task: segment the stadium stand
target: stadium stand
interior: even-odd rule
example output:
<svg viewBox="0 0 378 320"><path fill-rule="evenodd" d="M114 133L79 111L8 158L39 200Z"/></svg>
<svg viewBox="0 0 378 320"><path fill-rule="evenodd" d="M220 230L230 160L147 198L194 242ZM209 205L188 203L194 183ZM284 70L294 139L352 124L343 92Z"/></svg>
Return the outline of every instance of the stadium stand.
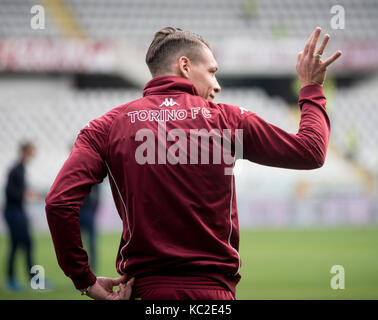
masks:
<svg viewBox="0 0 378 320"><path fill-rule="evenodd" d="M222 0L195 0L188 2L165 0L157 2L153 0L133 0L129 1L115 0L102 1L98 0L67 0L66 3L86 35L91 38L101 38L126 39L130 41L144 43L150 39L153 32L162 27L162 21L167 25L180 26L185 29L190 29L205 35L211 41L218 41L226 37L241 36L247 36L255 38L275 38L279 37L296 38L306 37L316 25L326 26L329 33L343 39L373 39L377 38L378 22L375 18L378 13L378 3L374 0L362 0L357 2L352 0L341 0L331 4L343 6L347 12L348 22L348 32L342 32L329 28L330 1L322 0L311 3L305 3L299 0L267 0L263 1L251 0L232 1ZM31 29L29 20L30 8L39 2L31 0L2 0L0 8L0 36L14 37L35 36L47 36L56 37L62 35L52 18L46 17L48 28L37 31Z"/></svg>
<svg viewBox="0 0 378 320"><path fill-rule="evenodd" d="M68 0L67 2L75 13L82 26L90 37L106 37L121 38L138 42L148 42L153 32L162 27L162 20L167 25L179 26L203 34L212 41L218 41L225 37L246 36L256 38L296 37L304 38L318 25L327 26L331 34L343 38L377 38L378 23L375 18L378 13L378 6L376 1L370 0L355 1L351 0L343 0L332 3L343 6L348 13L348 32L333 31L329 26L330 1L324 0L309 3L298 0L266 0L262 1L252 0L235 1L219 0L194 0L189 2L166 0L157 2L153 0L135 0L131 1L111 0L105 2L97 0L93 1L89 0L82 1Z"/></svg>
<svg viewBox="0 0 378 320"><path fill-rule="evenodd" d="M345 155L356 161L363 166L373 174L378 175L378 132L376 129L378 122L378 78L376 77L360 82L351 88L338 90L335 95L333 103L336 107L332 113L333 127L333 140L339 147Z"/></svg>

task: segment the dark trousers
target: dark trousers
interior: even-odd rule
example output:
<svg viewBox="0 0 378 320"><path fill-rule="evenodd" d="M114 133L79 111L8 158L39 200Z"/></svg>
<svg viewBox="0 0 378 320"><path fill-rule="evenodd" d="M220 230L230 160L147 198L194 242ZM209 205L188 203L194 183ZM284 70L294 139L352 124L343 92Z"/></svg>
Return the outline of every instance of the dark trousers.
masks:
<svg viewBox="0 0 378 320"><path fill-rule="evenodd" d="M26 259L26 270L28 278L32 277L31 276L30 270L33 265L32 258L32 240L30 234L27 218L24 212L21 208L12 208L6 207L4 213L6 222L8 227L10 238L7 263L7 272L8 280L15 280L14 273L15 257L16 253L19 248L23 249L25 251Z"/></svg>

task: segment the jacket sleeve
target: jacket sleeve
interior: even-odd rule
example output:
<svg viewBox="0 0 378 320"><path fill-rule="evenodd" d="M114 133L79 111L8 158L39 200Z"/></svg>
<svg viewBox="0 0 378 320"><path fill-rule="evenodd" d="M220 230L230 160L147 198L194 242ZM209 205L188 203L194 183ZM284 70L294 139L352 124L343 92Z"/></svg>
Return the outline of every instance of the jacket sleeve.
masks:
<svg viewBox="0 0 378 320"><path fill-rule="evenodd" d="M99 183L106 177L107 172L101 149L101 140L104 136L95 130L89 128L89 126L80 131L71 153L58 174L46 198L46 213L47 219L59 265L67 276L71 278L76 288L81 289L86 288L96 282L96 277L91 270L89 266L87 253L83 247L80 232L79 213L83 200L89 193L93 185Z"/></svg>
<svg viewBox="0 0 378 320"><path fill-rule="evenodd" d="M297 169L312 169L321 167L324 163L330 134L330 122L325 108L326 102L322 86L318 85L310 85L300 89L299 100L299 104L301 111L301 116L299 128L297 134L289 133L265 121L252 112L245 112L239 123L239 128L243 129L243 158L264 165L284 168Z"/></svg>

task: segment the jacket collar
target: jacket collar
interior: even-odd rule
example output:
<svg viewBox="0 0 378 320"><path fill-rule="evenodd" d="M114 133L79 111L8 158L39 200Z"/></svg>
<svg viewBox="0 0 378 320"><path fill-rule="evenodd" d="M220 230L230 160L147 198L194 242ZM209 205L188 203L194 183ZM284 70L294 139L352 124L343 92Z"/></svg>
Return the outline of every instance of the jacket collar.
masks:
<svg viewBox="0 0 378 320"><path fill-rule="evenodd" d="M180 93L185 92L194 95L198 95L198 93L192 82L184 78L177 76L161 76L154 78L148 82L144 88L143 92L143 96L162 94L173 93Z"/></svg>

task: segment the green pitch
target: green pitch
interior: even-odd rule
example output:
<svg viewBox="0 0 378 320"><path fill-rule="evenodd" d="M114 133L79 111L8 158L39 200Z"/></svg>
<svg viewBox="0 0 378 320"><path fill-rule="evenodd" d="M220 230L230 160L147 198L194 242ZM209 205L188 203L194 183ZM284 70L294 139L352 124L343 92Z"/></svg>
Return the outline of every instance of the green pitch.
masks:
<svg viewBox="0 0 378 320"><path fill-rule="evenodd" d="M295 230L275 231L271 230L261 231L242 231L240 253L242 260L242 265L241 269L242 279L238 286L237 293L237 299L378 299L378 228L360 229ZM53 289L42 291L35 291L30 288L18 293L11 292L5 289L5 264L6 240L3 234L0 238L0 299L89 299L81 296L73 287L71 282L58 267L51 240L48 235L38 235L35 240L35 263L44 266L46 278L54 285ZM116 277L115 266L115 257L119 241L119 234L103 234L98 238L99 252L99 266L98 275ZM329 284L333 276L330 272L332 265L343 265L345 272L345 290L333 290ZM25 258L19 254L17 258L17 274L25 287L27 283L24 269L20 262Z"/></svg>

